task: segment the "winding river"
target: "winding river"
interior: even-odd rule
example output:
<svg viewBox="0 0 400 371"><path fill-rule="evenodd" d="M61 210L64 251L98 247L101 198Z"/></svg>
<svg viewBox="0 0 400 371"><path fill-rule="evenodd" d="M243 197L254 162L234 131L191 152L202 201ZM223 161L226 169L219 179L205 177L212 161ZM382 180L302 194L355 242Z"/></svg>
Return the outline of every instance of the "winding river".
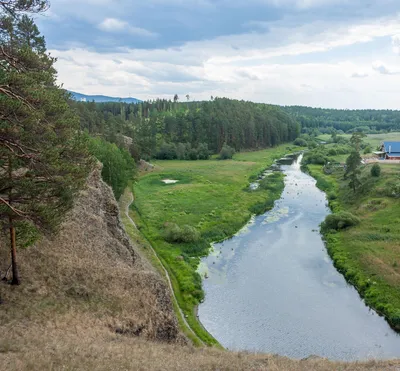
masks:
<svg viewBox="0 0 400 371"><path fill-rule="evenodd" d="M327 253L319 231L319 225L329 212L325 195L316 187L314 179L300 170L301 157L291 165L282 165L281 170L286 174L284 191L280 200L276 201L273 210L255 218L233 238L213 246L213 250L208 257L203 259L199 271L204 276L203 287L206 294L205 301L199 306L198 313L201 324L225 347L232 350L245 350L272 353L299 359L314 355L336 360L355 360L400 358L400 336L391 329L386 321L365 305L354 288L347 284L343 276L336 271Z"/></svg>

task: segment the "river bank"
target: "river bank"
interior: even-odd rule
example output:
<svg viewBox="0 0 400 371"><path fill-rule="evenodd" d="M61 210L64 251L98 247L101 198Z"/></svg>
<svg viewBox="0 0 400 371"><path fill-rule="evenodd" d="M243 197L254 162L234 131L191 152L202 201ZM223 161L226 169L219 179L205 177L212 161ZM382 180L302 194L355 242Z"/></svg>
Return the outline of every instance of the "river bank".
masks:
<svg viewBox="0 0 400 371"><path fill-rule="evenodd" d="M280 197L283 186L282 178L271 179L270 186L251 191L248 185L277 159L292 151L292 147L285 145L261 151L236 154L233 160L221 161L216 160L200 161L156 161L154 171L142 174L134 188L135 200L130 212L139 230L151 244L171 277L171 281L178 303L191 327L205 344L216 345L217 341L204 330L197 320L195 308L204 298L201 277L196 271L201 257L207 254L211 242L223 240L233 235L245 225L253 213L261 213L272 207L275 200ZM175 228L190 230L187 226L195 229L199 235L198 239L189 241L172 241L166 235L171 225ZM177 181L173 183L165 184L164 179Z"/></svg>
<svg viewBox="0 0 400 371"><path fill-rule="evenodd" d="M400 199L395 190L396 182L400 181L400 165L381 164L381 176L377 178L371 177L370 172L372 164L363 167L361 175L364 186L356 195L348 186L348 182L343 179L343 170L338 169L330 175L324 174L322 166L314 165L308 165L308 171L317 181L317 186L330 194L329 202L334 212L344 211L349 212L360 218L360 224L346 230L326 232L325 237L326 247L336 267L345 277L350 284L354 285L366 304L375 310L385 318L393 329L400 332L400 232L399 219Z"/></svg>

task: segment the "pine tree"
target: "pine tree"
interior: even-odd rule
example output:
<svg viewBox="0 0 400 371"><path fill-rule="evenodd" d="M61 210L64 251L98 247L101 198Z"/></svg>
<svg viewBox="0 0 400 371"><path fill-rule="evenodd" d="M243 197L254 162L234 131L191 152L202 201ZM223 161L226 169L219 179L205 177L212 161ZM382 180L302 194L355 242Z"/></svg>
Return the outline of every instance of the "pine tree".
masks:
<svg viewBox="0 0 400 371"><path fill-rule="evenodd" d="M39 31L33 20L24 14L18 22L16 29L16 38L21 45L26 45L31 48L35 51L39 53L45 53L46 50L45 45L45 41L43 36L41 36Z"/></svg>
<svg viewBox="0 0 400 371"><path fill-rule="evenodd" d="M10 15L15 16L21 13L37 13L46 11L49 7L49 0L0 0L0 10L2 13L6 13Z"/></svg>
<svg viewBox="0 0 400 371"><path fill-rule="evenodd" d="M359 175L361 174L360 167L359 169L361 162L361 157L358 151L353 151L349 156L346 161L346 167L345 178L349 178L350 179L349 186L354 190L354 194L361 183L359 179Z"/></svg>
<svg viewBox="0 0 400 371"><path fill-rule="evenodd" d="M73 196L83 184L91 164L87 149L86 140L79 132L79 120L70 109L67 102L68 94L56 85L56 73L53 67L54 59L45 54L44 39L40 37L32 20L19 16L14 12L27 9L28 3L32 6L43 7L44 2L34 1L0 1L0 5L4 10L5 2L7 11L13 14L13 25L2 31L0 43L0 223L9 230L12 268L12 284L20 284L17 260L17 244L28 245L42 232L54 231L60 223L63 214L72 206ZM16 6L11 10L12 2Z"/></svg>

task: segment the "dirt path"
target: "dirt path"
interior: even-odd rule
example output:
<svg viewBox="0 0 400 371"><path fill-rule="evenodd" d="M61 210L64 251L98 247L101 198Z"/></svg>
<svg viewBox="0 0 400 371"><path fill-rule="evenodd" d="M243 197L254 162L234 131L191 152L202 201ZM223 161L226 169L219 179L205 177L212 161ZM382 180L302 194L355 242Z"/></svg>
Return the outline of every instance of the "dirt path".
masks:
<svg viewBox="0 0 400 371"><path fill-rule="evenodd" d="M185 325L194 336L204 345L204 343L196 334L192 329L188 322L187 321L185 315L181 309L177 300L168 271L167 270L154 249L149 242L149 246L151 249L153 254L160 264L163 270L169 286L174 301L179 311L179 313ZM130 216L129 213L129 209L134 200L134 198L132 192L129 192L130 200L126 207L125 214L126 216L135 228L137 229L137 227L134 221Z"/></svg>

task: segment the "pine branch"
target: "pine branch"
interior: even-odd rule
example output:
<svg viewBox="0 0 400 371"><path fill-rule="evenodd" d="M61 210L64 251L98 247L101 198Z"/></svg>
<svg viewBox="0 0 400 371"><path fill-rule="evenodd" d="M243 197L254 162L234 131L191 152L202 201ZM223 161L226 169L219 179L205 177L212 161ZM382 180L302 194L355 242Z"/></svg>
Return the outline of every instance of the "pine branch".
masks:
<svg viewBox="0 0 400 371"><path fill-rule="evenodd" d="M24 218L26 215L27 214L22 211L17 209L10 205L11 204L4 199L0 197L0 202L4 204L8 207L17 215Z"/></svg>
<svg viewBox="0 0 400 371"><path fill-rule="evenodd" d="M16 99L21 102L30 109L35 111L35 107L31 105L28 101L28 100L17 94L9 90L9 86L0 86L0 92L13 99Z"/></svg>

